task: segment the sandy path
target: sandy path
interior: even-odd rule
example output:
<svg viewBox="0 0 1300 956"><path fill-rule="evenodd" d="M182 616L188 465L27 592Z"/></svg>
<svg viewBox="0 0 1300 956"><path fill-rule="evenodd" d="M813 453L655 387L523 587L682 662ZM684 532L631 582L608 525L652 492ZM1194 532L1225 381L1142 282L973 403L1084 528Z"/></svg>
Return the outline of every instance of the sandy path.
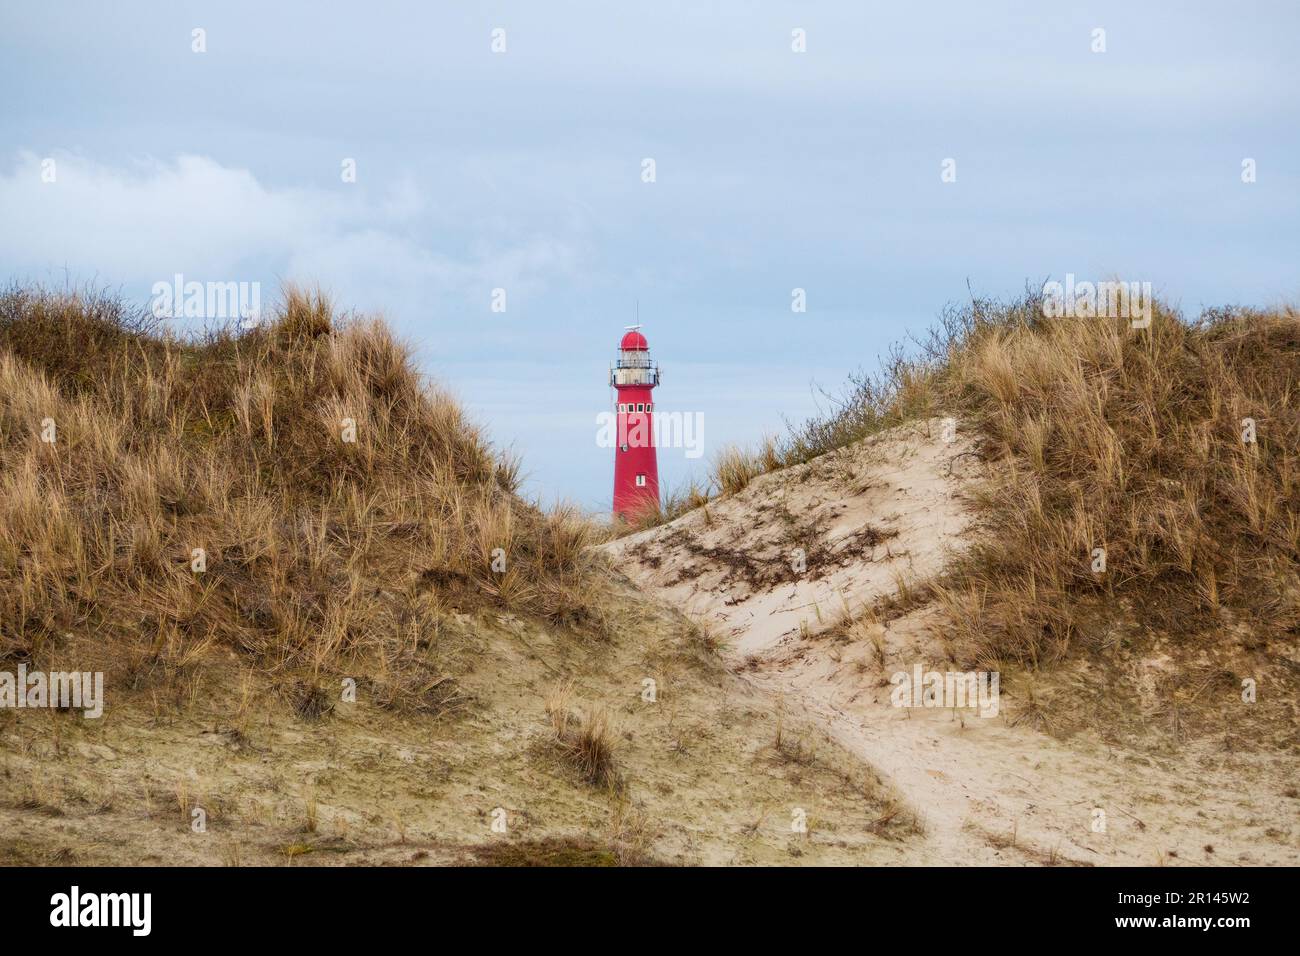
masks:
<svg viewBox="0 0 1300 956"><path fill-rule="evenodd" d="M838 652L839 662L816 650L768 662L750 672L751 681L818 717L841 744L876 767L920 811L928 836L913 862L959 864L1013 862L1149 865L1178 863L1295 864L1300 853L1268 833L1282 834L1294 821L1294 802L1266 790L1285 779L1267 756L1217 753L1209 746L1195 746L1169 758L1113 750L1082 734L1063 743L1029 728L1009 726L1002 716L987 719L950 710L900 709L890 706L890 686L865 686L852 654ZM932 611L923 611L891 625L891 647L898 636L923 630ZM1096 811L1104 812L1104 830L1093 829Z"/></svg>

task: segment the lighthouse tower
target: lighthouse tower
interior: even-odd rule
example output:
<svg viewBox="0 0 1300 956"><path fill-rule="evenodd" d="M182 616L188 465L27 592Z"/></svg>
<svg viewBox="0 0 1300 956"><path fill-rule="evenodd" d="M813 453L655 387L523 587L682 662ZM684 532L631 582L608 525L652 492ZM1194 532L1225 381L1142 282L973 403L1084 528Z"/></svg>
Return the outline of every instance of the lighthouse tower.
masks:
<svg viewBox="0 0 1300 956"><path fill-rule="evenodd" d="M610 384L616 391L617 427L614 478L613 509L616 515L632 521L644 510L659 506L659 485L653 423L653 390L659 383L659 370L648 354L648 342L637 326L629 326L620 343L618 357L611 365Z"/></svg>

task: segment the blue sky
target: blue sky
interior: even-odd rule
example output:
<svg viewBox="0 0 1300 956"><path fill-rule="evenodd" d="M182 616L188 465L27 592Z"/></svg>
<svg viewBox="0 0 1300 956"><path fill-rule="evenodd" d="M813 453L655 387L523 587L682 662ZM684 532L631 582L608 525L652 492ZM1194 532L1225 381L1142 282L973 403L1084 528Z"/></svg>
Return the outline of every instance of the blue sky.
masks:
<svg viewBox="0 0 1300 956"><path fill-rule="evenodd" d="M321 283L343 307L384 314L416 348L422 367L460 396L497 444L520 452L536 496L608 508L613 451L596 446L596 414L608 407L607 364L636 306L663 374L657 408L703 414L706 458L689 462L680 449L661 450L661 473L670 486L698 473L723 442L750 442L816 410L818 387L831 389L968 291L1007 296L1053 275L1145 281L1182 306L1300 301L1300 78L1294 62L1300 11L1294 4L753 2L745 3L6 3L0 11L0 279L109 286L144 304L157 280L260 281L267 295L284 279ZM806 289L807 312L791 312L791 289ZM506 288L506 313L490 311L492 289ZM356 159L356 183L341 181L343 159ZM956 160L956 182L940 180L944 159ZM1256 161L1257 181L1242 183L1244 158ZM206 53L192 52L193 29L205 30ZM645 157L656 161L656 182L641 181ZM791 50L794 29L806 31L806 53ZM58 178L42 182L42 160L53 158ZM496 28L505 30L506 53L491 51ZM1092 52L1095 28L1105 30L1105 52Z"/></svg>

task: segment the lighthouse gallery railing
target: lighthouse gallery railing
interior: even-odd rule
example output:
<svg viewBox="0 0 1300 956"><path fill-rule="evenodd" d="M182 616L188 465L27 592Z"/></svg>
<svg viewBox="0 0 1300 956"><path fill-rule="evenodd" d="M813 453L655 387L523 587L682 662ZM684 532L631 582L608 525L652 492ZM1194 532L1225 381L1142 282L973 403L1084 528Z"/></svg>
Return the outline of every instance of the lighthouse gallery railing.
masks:
<svg viewBox="0 0 1300 956"><path fill-rule="evenodd" d="M660 379L659 370L650 359L619 359L611 364L610 377L610 385L615 386L658 386Z"/></svg>

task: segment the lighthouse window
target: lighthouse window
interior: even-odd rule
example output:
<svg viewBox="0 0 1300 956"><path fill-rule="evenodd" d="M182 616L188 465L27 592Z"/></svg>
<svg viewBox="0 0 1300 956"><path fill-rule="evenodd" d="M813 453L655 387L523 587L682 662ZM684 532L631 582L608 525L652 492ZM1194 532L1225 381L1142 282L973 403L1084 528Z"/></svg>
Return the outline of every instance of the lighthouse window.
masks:
<svg viewBox="0 0 1300 956"><path fill-rule="evenodd" d="M618 403L618 412L621 414L626 412L626 403Z"/></svg>
<svg viewBox="0 0 1300 956"><path fill-rule="evenodd" d="M636 407L637 412L645 412L645 407L644 403L638 403Z"/></svg>
<svg viewBox="0 0 1300 956"><path fill-rule="evenodd" d="M642 487L646 486L646 474L636 474L636 487Z"/></svg>

